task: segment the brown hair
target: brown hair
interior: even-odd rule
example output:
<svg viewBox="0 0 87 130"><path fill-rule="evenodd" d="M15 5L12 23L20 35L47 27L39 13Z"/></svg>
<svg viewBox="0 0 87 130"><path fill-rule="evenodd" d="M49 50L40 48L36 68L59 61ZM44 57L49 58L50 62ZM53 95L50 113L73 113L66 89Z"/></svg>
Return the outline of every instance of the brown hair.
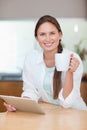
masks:
<svg viewBox="0 0 87 130"><path fill-rule="evenodd" d="M37 36L37 32L39 27L40 27L40 25L46 22L49 22L53 24L53 25L59 30L57 31L62 33L61 27L60 26L57 20L53 17L49 15L44 15L46 16L42 16L38 21L35 28L35 34L34 32L35 38ZM53 98L56 99L58 98L58 95L61 88L61 72L57 71L55 67L55 69L53 79ZM58 49L57 53L58 51L58 53L62 53L63 49L61 42L61 39L59 42Z"/></svg>

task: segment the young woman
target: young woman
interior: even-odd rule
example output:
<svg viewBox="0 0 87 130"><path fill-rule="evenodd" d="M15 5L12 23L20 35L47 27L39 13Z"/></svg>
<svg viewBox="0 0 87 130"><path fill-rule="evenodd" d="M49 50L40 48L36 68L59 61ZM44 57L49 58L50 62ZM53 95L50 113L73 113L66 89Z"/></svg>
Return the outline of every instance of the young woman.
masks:
<svg viewBox="0 0 87 130"><path fill-rule="evenodd" d="M37 101L42 101L60 105L61 106L65 108L74 108L87 110L87 109L86 105L81 97L80 92L80 88L81 80L83 72L83 67L82 62L79 56L75 53L71 51L64 48L63 47L61 43L62 35L62 31L60 26L58 22L54 17L47 15L43 16L38 20L38 21L35 28L35 37L39 44L42 49L42 51L34 50L31 54L26 57L23 70L23 90L22 97L26 97ZM55 54L57 53L69 53L70 55L70 63L69 68L67 71L61 72L56 70L55 63ZM5 103L5 105L8 111L12 111L16 110L15 108Z"/></svg>

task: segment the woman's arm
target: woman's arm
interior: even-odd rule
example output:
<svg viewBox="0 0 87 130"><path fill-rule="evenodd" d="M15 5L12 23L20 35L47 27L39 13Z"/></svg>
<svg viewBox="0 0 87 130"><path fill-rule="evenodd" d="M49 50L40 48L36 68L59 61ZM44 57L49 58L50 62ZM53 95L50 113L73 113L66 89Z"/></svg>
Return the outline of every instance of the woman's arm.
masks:
<svg viewBox="0 0 87 130"><path fill-rule="evenodd" d="M64 98L65 99L71 92L73 88L73 73L68 70L66 73L66 75L64 85L62 94Z"/></svg>
<svg viewBox="0 0 87 130"><path fill-rule="evenodd" d="M70 63L70 65L68 71L66 73L64 84L63 91L62 95L63 94L64 99L70 94L73 88L74 79L73 78L73 71L74 73L77 69L80 63L80 61L76 58L75 58L73 54L71 54Z"/></svg>
<svg viewBox="0 0 87 130"><path fill-rule="evenodd" d="M76 101L76 100L80 98L80 89L81 81L83 73L83 66L82 62L80 58L77 54L73 54L75 55L70 57L72 57L71 60L71 64L70 69L66 72L65 79L64 77L65 81L63 82L63 86L59 94L59 97L58 97L60 105L66 108L72 107ZM76 65L75 63L74 61L76 61Z"/></svg>
<svg viewBox="0 0 87 130"><path fill-rule="evenodd" d="M38 101L39 95L37 87L37 79L36 81L37 77L37 74L38 76L37 71L37 64L36 60L37 62L36 58L38 57L36 52L31 53L33 54L27 55L27 56L24 63L22 76L23 80L23 93L20 95L23 97L27 97L33 100L34 100Z"/></svg>

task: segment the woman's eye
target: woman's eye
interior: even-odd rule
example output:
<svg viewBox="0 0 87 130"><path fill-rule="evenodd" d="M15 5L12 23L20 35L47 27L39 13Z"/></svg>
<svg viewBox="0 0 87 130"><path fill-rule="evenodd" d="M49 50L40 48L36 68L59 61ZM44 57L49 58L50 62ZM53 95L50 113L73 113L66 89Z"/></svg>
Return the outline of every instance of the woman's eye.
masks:
<svg viewBox="0 0 87 130"><path fill-rule="evenodd" d="M55 35L55 32L52 32L49 34L54 35Z"/></svg>
<svg viewBox="0 0 87 130"><path fill-rule="evenodd" d="M45 36L45 34L43 33L41 33L40 36Z"/></svg>

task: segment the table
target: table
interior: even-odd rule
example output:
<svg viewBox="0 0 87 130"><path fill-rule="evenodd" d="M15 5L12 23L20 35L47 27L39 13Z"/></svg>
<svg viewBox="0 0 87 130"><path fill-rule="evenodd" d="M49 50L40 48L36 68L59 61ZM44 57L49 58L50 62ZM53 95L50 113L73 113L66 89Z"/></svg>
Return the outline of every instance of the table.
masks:
<svg viewBox="0 0 87 130"><path fill-rule="evenodd" d="M4 112L0 113L0 130L87 130L87 111L82 110L70 109L65 109L55 105L44 103L39 104L44 108L42 109L45 109L46 113L45 115L38 114L27 112L18 112L20 111L14 112Z"/></svg>

